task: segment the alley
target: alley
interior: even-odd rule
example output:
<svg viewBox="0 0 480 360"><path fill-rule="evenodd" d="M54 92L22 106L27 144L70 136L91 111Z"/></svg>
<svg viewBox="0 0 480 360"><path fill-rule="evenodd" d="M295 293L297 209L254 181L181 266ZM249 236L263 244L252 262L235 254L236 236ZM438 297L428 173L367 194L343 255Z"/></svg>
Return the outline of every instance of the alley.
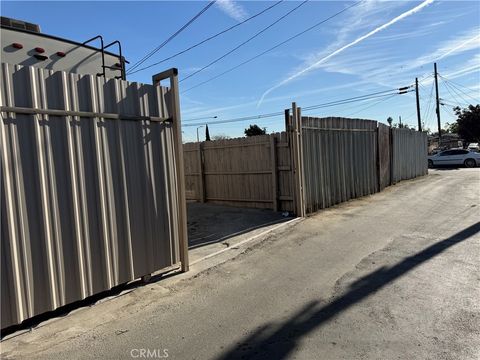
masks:
<svg viewBox="0 0 480 360"><path fill-rule="evenodd" d="M389 187L383 192L329 209L272 235L247 249L235 258L180 281L171 278L143 286L123 296L83 310L2 343L2 354L7 358L63 359L69 357L80 359L123 359L149 357L177 359L478 359L480 355L480 169L461 169L431 170L428 176ZM128 301L132 306L120 305ZM58 332L62 327L70 330Z"/></svg>

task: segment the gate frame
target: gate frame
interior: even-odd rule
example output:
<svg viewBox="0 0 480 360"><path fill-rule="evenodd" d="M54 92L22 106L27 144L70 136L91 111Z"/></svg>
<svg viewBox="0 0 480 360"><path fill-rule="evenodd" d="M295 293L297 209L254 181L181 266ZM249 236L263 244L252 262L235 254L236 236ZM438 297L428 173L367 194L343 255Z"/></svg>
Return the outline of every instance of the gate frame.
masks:
<svg viewBox="0 0 480 360"><path fill-rule="evenodd" d="M162 80L169 79L170 83L171 99L171 109L170 118L173 124L174 139L174 150L176 158L176 167L178 202L178 218L179 222L178 226L180 251L181 271L185 272L189 271L188 239L187 220L187 211L185 189L185 180L184 167L183 148L181 126L181 120L179 94L178 77L178 68L172 68L152 76L152 82L154 86L161 85Z"/></svg>

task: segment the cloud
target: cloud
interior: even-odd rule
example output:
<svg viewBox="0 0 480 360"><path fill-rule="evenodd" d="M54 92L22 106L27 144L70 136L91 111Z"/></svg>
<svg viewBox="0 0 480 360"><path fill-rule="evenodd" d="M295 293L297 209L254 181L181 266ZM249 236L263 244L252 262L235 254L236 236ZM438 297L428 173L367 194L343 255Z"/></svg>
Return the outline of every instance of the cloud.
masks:
<svg viewBox="0 0 480 360"><path fill-rule="evenodd" d="M322 64L347 49L361 42L379 32L402 20L407 17L412 15L416 13L424 8L434 2L434 0L425 0L420 4L394 18L388 22L381 25L366 34L361 36L347 44L339 48L327 55L319 59L312 64L307 66L301 70L294 74L281 81L263 93L257 105L257 107L261 104L266 96L274 90L311 71L318 68Z"/></svg>
<svg viewBox="0 0 480 360"><path fill-rule="evenodd" d="M454 36L438 45L436 50L430 51L427 55L420 57L411 63L409 67L414 68L421 66L425 64L429 64L435 61L467 51L480 48L480 27L475 27Z"/></svg>
<svg viewBox="0 0 480 360"><path fill-rule="evenodd" d="M465 76L474 73L478 73L479 76L480 72L480 54L475 54L470 60L460 66L456 69L452 69L444 76L449 79L453 79Z"/></svg>
<svg viewBox="0 0 480 360"><path fill-rule="evenodd" d="M225 13L229 16L237 21L241 21L247 18L248 14L246 10L237 2L233 0L217 0L216 4L220 9L222 11Z"/></svg>
<svg viewBox="0 0 480 360"><path fill-rule="evenodd" d="M365 85L367 81L358 81L356 82L349 82L345 84L331 86L298 92L298 91L284 95L270 98L264 101L267 103L272 103L287 100L282 106L286 107L290 106L292 99L308 96L311 96L326 92L330 92L333 90L347 89L356 86ZM257 100L253 100L238 104L237 97L235 97L236 105L230 105L214 108L209 107L199 108L194 108L182 109L182 114L195 113L195 116L203 116L214 115L244 108L251 109L257 102Z"/></svg>

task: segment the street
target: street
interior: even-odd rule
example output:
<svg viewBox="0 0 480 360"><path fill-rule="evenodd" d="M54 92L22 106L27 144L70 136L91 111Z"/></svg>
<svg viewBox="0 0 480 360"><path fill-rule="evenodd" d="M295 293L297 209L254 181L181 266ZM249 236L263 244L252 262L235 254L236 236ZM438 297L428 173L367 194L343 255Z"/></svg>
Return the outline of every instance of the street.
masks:
<svg viewBox="0 0 480 360"><path fill-rule="evenodd" d="M275 232L262 241L255 243L232 259L180 280L173 277L142 286L123 296L73 313L32 331L2 342L2 355L6 358L67 359L119 359L142 358L203 359L480 359L480 169L431 169L428 176L400 183L372 196L356 200L325 210L294 225Z"/></svg>

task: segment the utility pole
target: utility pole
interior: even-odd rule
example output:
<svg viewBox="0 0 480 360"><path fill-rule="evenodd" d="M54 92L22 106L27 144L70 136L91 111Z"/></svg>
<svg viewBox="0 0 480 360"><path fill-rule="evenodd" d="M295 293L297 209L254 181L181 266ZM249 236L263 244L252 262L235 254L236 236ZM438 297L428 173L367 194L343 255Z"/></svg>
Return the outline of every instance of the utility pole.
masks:
<svg viewBox="0 0 480 360"><path fill-rule="evenodd" d="M434 63L434 75L436 94L436 108L437 118L438 128L439 144L440 146L441 140L441 129L440 110L439 93L438 86L438 82L437 65L438 64Z"/></svg>
<svg viewBox="0 0 480 360"><path fill-rule="evenodd" d="M198 126L196 130L197 134L197 142L199 142L199 134L198 130L203 127L205 126L203 125L199 126Z"/></svg>
<svg viewBox="0 0 480 360"><path fill-rule="evenodd" d="M418 78L416 78L415 81L416 100L417 115L418 125L418 131L420 132L422 131L421 120L420 108L419 95L418 82Z"/></svg>

